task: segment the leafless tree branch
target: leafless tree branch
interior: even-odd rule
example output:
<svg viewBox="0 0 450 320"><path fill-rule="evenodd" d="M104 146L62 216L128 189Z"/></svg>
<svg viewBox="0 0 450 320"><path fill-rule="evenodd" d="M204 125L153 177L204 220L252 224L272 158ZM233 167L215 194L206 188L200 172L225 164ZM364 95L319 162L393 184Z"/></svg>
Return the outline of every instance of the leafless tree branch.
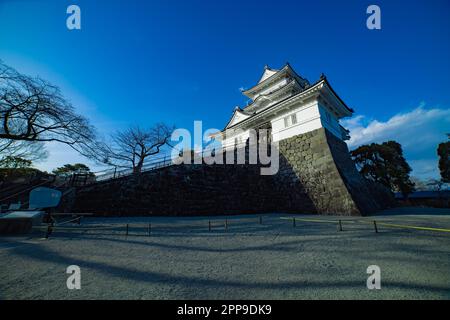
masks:
<svg viewBox="0 0 450 320"><path fill-rule="evenodd" d="M141 171L146 159L159 153L164 146L169 146L168 142L174 128L161 123L159 123L147 129L136 126L118 132L112 136L112 145L106 150L107 154L108 162L116 166L131 167L135 173L142 172Z"/></svg>
<svg viewBox="0 0 450 320"><path fill-rule="evenodd" d="M0 59L0 149L13 145L17 146L24 145L23 142L50 142L54 141L66 144L82 154L91 157L95 157L97 145L95 130L86 118L76 113L72 105L64 99L58 87L38 77L34 78L21 74L5 64Z"/></svg>

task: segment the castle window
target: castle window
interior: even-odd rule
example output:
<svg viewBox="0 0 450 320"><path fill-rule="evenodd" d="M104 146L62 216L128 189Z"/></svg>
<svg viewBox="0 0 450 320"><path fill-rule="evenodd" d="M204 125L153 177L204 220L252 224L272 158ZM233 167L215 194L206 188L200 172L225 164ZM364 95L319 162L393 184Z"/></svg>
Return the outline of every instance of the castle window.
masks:
<svg viewBox="0 0 450 320"><path fill-rule="evenodd" d="M291 116L291 120L292 124L296 124L297 123L297 119L296 114L292 114Z"/></svg>
<svg viewBox="0 0 450 320"><path fill-rule="evenodd" d="M293 125L297 124L297 118L296 114L292 114L292 115L284 117L284 127L286 128Z"/></svg>

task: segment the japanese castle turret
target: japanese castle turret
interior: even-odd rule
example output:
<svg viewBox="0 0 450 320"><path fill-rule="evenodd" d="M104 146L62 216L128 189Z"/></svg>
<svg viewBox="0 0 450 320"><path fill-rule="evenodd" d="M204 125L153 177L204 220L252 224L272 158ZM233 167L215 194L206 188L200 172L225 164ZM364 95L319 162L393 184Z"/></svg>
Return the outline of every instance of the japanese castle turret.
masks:
<svg viewBox="0 0 450 320"><path fill-rule="evenodd" d="M286 64L283 68L276 70L266 66L262 75L257 84L249 89L241 91L244 95L250 99L248 105L242 108L236 106L231 118L223 131L224 135L223 147L244 143L249 137L249 129L257 129L264 128L269 130L272 141L278 141L321 128L325 128L337 138L341 140L349 139L348 131L339 124L339 119L351 116L353 112L335 92L323 74L318 81L312 84L307 80L296 73L290 65Z"/></svg>
<svg viewBox="0 0 450 320"><path fill-rule="evenodd" d="M280 208L285 212L312 211L323 214L360 215L382 209L392 203L392 194L380 185L366 180L359 174L350 156L345 140L349 139L349 131L339 124L340 119L352 116L353 112L337 94L323 74L316 82L312 83L295 72L288 63L278 70L266 66L257 84L241 92L250 99L245 107L236 107L229 121L220 134L224 150L243 147L248 143L273 142L279 150L279 172L273 177L277 189L289 197ZM260 136L261 128L266 130L265 136ZM305 205L309 201L313 204L309 208Z"/></svg>

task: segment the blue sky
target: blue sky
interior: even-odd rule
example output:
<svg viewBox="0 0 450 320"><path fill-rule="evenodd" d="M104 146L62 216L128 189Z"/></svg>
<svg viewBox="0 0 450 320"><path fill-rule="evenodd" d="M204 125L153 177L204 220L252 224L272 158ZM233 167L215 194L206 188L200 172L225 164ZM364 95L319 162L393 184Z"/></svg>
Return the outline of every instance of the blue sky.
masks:
<svg viewBox="0 0 450 320"><path fill-rule="evenodd" d="M414 169L415 174L423 177L436 175L435 143L446 140L444 133L450 131L450 21L448 17L450 4L449 0L415 1L322 1L263 1L251 0L208 1L78 0L0 0L0 59L24 73L41 76L59 85L68 99L97 126L100 133L105 135L131 124L149 125L161 121L191 130L194 120L202 120L205 128L223 128L236 105L245 105L246 101L238 89L251 87L258 79L265 64L278 69L288 61L297 72L311 81L317 81L322 71L345 102L356 110L355 117L345 122L359 138L350 142L351 147L363 143L397 138L405 147L405 152ZM49 169L66 162L85 161L62 146L49 146L50 159L38 167ZM82 30L69 31L66 27L66 8L71 4L79 4L82 14ZM381 7L382 30L366 29L366 9L372 3Z"/></svg>

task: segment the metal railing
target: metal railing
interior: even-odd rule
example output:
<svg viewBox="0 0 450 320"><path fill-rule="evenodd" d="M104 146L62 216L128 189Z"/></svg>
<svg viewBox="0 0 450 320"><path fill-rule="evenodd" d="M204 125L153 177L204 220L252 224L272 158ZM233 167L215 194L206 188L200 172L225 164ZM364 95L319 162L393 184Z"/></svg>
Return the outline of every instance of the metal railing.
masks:
<svg viewBox="0 0 450 320"><path fill-rule="evenodd" d="M131 168L123 168L115 167L115 168L103 170L102 171L92 172L95 176L87 181L86 184L87 185L96 183L120 178L133 175L136 172ZM144 164L139 172L146 172L151 171L157 169L168 167L176 165L173 161L177 158L172 156L172 153L169 153L154 157L149 161ZM194 160L195 157L207 158L213 156L217 153L222 153L226 151L228 147L223 147L219 150L216 149L213 151L207 148L196 152L192 150L188 152L195 152L191 156L191 160ZM239 148L243 148L247 146L245 143L237 147ZM179 155L180 159L182 157L181 152ZM236 150L236 146L234 146L234 150Z"/></svg>
<svg viewBox="0 0 450 320"><path fill-rule="evenodd" d="M110 180L128 176L135 174L132 168L119 169L118 166L114 168L101 171L97 172L94 172L95 176L95 179L90 180L87 184ZM141 168L140 172L146 172L161 168L162 168L174 165L171 154L166 154L161 156L153 158L151 161L145 163Z"/></svg>

